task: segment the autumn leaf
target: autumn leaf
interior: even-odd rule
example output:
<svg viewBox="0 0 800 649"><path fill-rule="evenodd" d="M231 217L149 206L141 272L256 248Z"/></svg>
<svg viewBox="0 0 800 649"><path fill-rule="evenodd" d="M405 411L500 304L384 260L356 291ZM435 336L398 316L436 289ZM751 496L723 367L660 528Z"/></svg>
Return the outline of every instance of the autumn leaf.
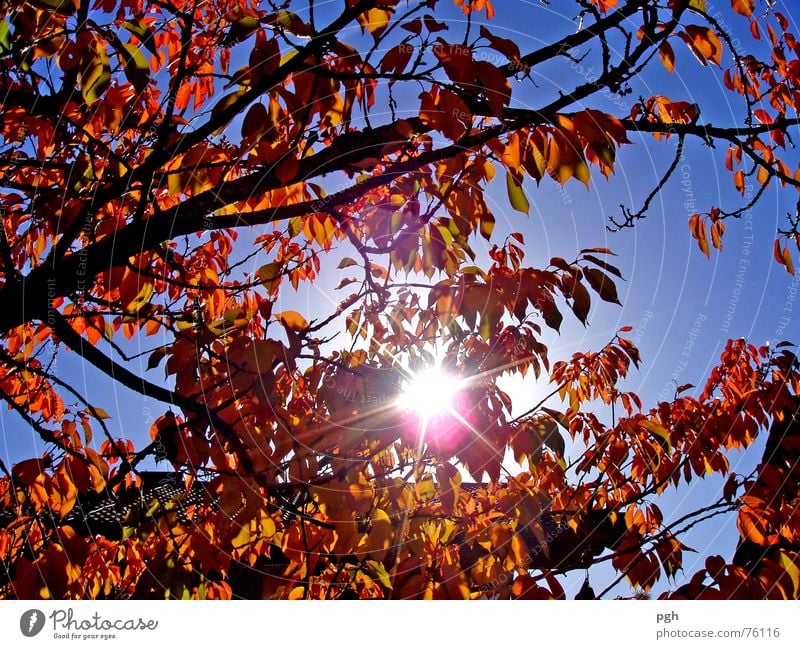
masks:
<svg viewBox="0 0 800 649"><path fill-rule="evenodd" d="M105 91L109 86L111 74L109 59L102 45L97 45L93 48L88 50L84 53L79 76L79 81L85 102L91 106Z"/></svg>
<svg viewBox="0 0 800 649"><path fill-rule="evenodd" d="M794 275L794 266L790 251L789 252L788 246L781 246L780 241L776 239L774 246L774 257L779 264L785 267L787 271L792 275Z"/></svg>
<svg viewBox="0 0 800 649"><path fill-rule="evenodd" d="M126 75L133 86L140 92L146 87L150 79L149 70L149 64L140 50L136 45L130 44L123 44L123 50L121 54L124 64Z"/></svg>
<svg viewBox="0 0 800 649"><path fill-rule="evenodd" d="M142 45L156 57L158 53L155 45L154 32L149 23L142 19L134 17L124 22L123 27L136 36Z"/></svg>
<svg viewBox="0 0 800 649"><path fill-rule="evenodd" d="M616 287L612 280L600 270L591 268L583 269L584 275L591 286L604 301L622 305L618 297Z"/></svg>
<svg viewBox="0 0 800 649"><path fill-rule="evenodd" d="M520 182L509 172L506 174L507 186L507 191L510 203L514 209L527 215L530 209L530 205Z"/></svg>
<svg viewBox="0 0 800 649"><path fill-rule="evenodd" d="M709 28L697 25L687 25L684 32L679 32L678 36L682 38L689 46L692 52L695 56L703 65L707 65L709 61L719 66L721 65L721 59L723 50L721 41L714 31Z"/></svg>
<svg viewBox="0 0 800 649"><path fill-rule="evenodd" d="M755 9L755 0L731 0L733 10L742 15L746 17L750 18Z"/></svg>
<svg viewBox="0 0 800 649"><path fill-rule="evenodd" d="M374 8L366 11L358 16L358 20L362 27L371 33L376 42L378 42L382 33L386 28L391 18L392 14L389 10L385 9Z"/></svg>
<svg viewBox="0 0 800 649"><path fill-rule="evenodd" d="M673 49L668 42L664 41L659 47L659 56L662 63L670 74L674 73L675 69L675 57Z"/></svg>
<svg viewBox="0 0 800 649"><path fill-rule="evenodd" d="M295 311L285 311L273 314L276 320L277 320L287 328L293 331L302 331L308 328L308 323L302 315Z"/></svg>
<svg viewBox="0 0 800 649"><path fill-rule="evenodd" d="M702 252L708 257L710 256L710 251L708 242L706 225L699 214L693 214L689 221L689 225L692 236L697 242Z"/></svg>

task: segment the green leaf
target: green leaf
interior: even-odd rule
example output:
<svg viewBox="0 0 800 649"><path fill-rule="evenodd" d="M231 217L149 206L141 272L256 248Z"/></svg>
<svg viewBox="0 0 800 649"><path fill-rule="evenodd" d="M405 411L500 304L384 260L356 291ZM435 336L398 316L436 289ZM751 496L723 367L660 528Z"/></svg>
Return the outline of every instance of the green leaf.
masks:
<svg viewBox="0 0 800 649"><path fill-rule="evenodd" d="M529 214L530 206L529 202L520 183L517 180L510 172L507 172L507 190L509 199L512 207L516 210L525 214Z"/></svg>
<svg viewBox="0 0 800 649"><path fill-rule="evenodd" d="M144 515L145 518L151 518L155 516L156 512L158 512L160 508L160 502L155 498L150 504L149 508Z"/></svg>
<svg viewBox="0 0 800 649"><path fill-rule="evenodd" d="M154 34L150 26L138 19L133 18L124 23L124 28L137 37L143 46L154 55L157 55L157 50L154 39Z"/></svg>
<svg viewBox="0 0 800 649"><path fill-rule="evenodd" d="M450 247L454 240L453 235L447 227L441 225L437 225L436 227L441 236L444 243L446 247Z"/></svg>
<svg viewBox="0 0 800 649"><path fill-rule="evenodd" d="M287 63L295 57L298 53L298 51L293 49L283 54L279 63L279 67L281 67Z"/></svg>
<svg viewBox="0 0 800 649"><path fill-rule="evenodd" d="M489 309L484 309L481 313L479 332L481 339L485 341L489 340L494 326L492 315Z"/></svg>
<svg viewBox="0 0 800 649"><path fill-rule="evenodd" d="M645 429L646 429L657 437L662 447L666 444L665 450L669 452L672 450L671 439L668 431L662 426L656 422L650 420L646 420L643 425Z"/></svg>
<svg viewBox="0 0 800 649"><path fill-rule="evenodd" d="M389 574L382 563L374 560L367 560L366 564L370 571L386 589L392 589L391 580Z"/></svg>
<svg viewBox="0 0 800 649"><path fill-rule="evenodd" d="M9 21L3 20L0 23L0 53L3 54L11 50L10 43L10 37L11 37Z"/></svg>
<svg viewBox="0 0 800 649"><path fill-rule="evenodd" d="M484 270L477 266L473 265L469 265L461 268L462 275L476 275L480 277L485 280L487 280L487 276Z"/></svg>
<svg viewBox="0 0 800 649"><path fill-rule="evenodd" d="M291 34L302 37L309 36L311 32L309 25L302 20L298 15L291 11L283 10L278 13L276 22L282 29Z"/></svg>
<svg viewBox="0 0 800 649"><path fill-rule="evenodd" d="M795 595L797 594L800 589L800 571L794 561L783 550L778 553L778 560L780 565L789 576L792 581Z"/></svg>
<svg viewBox="0 0 800 649"><path fill-rule="evenodd" d="M180 576L171 584L166 588L164 593L165 599L186 600L191 599L191 591L184 578Z"/></svg>
<svg viewBox="0 0 800 649"><path fill-rule="evenodd" d="M121 53L124 61L124 67L127 78L137 91L141 92L147 85L150 79L150 75L149 64L139 48L135 45L129 43L122 45L123 49Z"/></svg>
<svg viewBox="0 0 800 649"><path fill-rule="evenodd" d="M232 21L229 31L224 41L226 45L230 45L238 43L246 39L254 33L258 28L260 24L257 16L244 15L237 19Z"/></svg>
<svg viewBox="0 0 800 649"><path fill-rule="evenodd" d="M79 81L85 102L89 105L93 104L102 94L108 87L111 77L111 71L108 56L101 47L88 55L91 57L79 75Z"/></svg>

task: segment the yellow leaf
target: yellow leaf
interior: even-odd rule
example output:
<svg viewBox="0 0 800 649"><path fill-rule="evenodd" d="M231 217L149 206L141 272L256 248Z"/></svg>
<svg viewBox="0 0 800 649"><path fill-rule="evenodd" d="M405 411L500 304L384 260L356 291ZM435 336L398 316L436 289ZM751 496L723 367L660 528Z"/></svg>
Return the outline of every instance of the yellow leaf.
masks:
<svg viewBox="0 0 800 649"><path fill-rule="evenodd" d="M157 55L158 53L155 44L154 34L152 29L147 23L140 19L132 18L125 22L123 27L137 37L137 38L152 54Z"/></svg>
<svg viewBox="0 0 800 649"><path fill-rule="evenodd" d="M675 70L675 60L674 51L671 45L665 40L660 46L658 51L660 60L671 75Z"/></svg>
<svg viewBox="0 0 800 649"><path fill-rule="evenodd" d="M107 88L111 78L111 71L108 57L102 47L98 47L95 51L88 53L88 58L81 71L78 78L84 99L87 104L93 104Z"/></svg>
<svg viewBox="0 0 800 649"><path fill-rule="evenodd" d="M514 209L527 215L530 209L530 205L520 182L509 172L507 175L507 189L508 195L511 205Z"/></svg>
<svg viewBox="0 0 800 649"><path fill-rule="evenodd" d="M656 422L650 420L646 420L643 425L648 431L652 433L665 443L667 450L671 451L672 448L671 443L671 439L668 431L662 426Z"/></svg>
<svg viewBox="0 0 800 649"><path fill-rule="evenodd" d="M280 284L281 278L282 264L275 262L271 262L262 266L257 270L256 274L264 287L270 292Z"/></svg>
<svg viewBox="0 0 800 649"><path fill-rule="evenodd" d="M122 45L123 49L122 54L126 76L133 86L139 91L146 87L149 81L149 63L137 46L129 43Z"/></svg>
<svg viewBox="0 0 800 649"><path fill-rule="evenodd" d="M295 600L304 599L305 595L305 587L301 586L297 586L290 591L288 597L289 600Z"/></svg>
<svg viewBox="0 0 800 649"><path fill-rule="evenodd" d="M369 569L378 579L383 586L388 589L392 589L392 585L390 577L383 564L374 560L369 560L365 563Z"/></svg>
<svg viewBox="0 0 800 649"><path fill-rule="evenodd" d="M581 160L577 164L574 171L574 176L581 182L588 187L589 183L590 176L590 172L589 168L587 164Z"/></svg>
<svg viewBox="0 0 800 649"><path fill-rule="evenodd" d="M376 509L370 517L369 524L369 533L362 540L358 547L356 555L362 557L366 554L377 561L382 561L385 555L386 551L392 544L393 527L390 519L386 512L380 509Z"/></svg>
<svg viewBox="0 0 800 649"><path fill-rule="evenodd" d="M363 29L367 29L372 35L376 42L377 42L387 26L391 18L391 12L385 9L380 9L374 8L366 11L358 16L357 20Z"/></svg>
<svg viewBox="0 0 800 649"><path fill-rule="evenodd" d="M104 420L112 418L104 409L98 407L94 407L93 410L94 412L89 414L94 414L98 418ZM86 412L89 412L88 408Z"/></svg>
<svg viewBox="0 0 800 649"><path fill-rule="evenodd" d="M423 479L415 483L414 488L415 495L420 502L425 502L435 497L435 487L432 479L430 475L426 475Z"/></svg>
<svg viewBox="0 0 800 649"><path fill-rule="evenodd" d="M797 564L787 553L788 552L781 550L778 555L778 561L783 570L788 574L792 581L794 590L794 595L796 597L800 588L800 569Z"/></svg>
<svg viewBox="0 0 800 649"><path fill-rule="evenodd" d="M519 534L514 533L511 538L511 550L515 565L516 568L522 569L526 569L530 561L531 557L526 546L524 541Z"/></svg>
<svg viewBox="0 0 800 649"><path fill-rule="evenodd" d="M270 540L275 534L277 530L277 527L274 519L265 512L262 512L259 524L261 535Z"/></svg>
<svg viewBox="0 0 800 649"><path fill-rule="evenodd" d="M249 544L251 536L249 521L239 527L238 531L231 540L232 547L235 549L241 549L245 547Z"/></svg>
<svg viewBox="0 0 800 649"><path fill-rule="evenodd" d="M274 314L274 316L285 328L295 331L303 331L308 327L308 323L302 315L295 311L289 310Z"/></svg>
<svg viewBox="0 0 800 649"><path fill-rule="evenodd" d="M126 312L131 313L137 313L147 304L148 304L154 292L154 288L153 284L148 282L148 283L143 284L140 290L134 299L132 300L124 307Z"/></svg>

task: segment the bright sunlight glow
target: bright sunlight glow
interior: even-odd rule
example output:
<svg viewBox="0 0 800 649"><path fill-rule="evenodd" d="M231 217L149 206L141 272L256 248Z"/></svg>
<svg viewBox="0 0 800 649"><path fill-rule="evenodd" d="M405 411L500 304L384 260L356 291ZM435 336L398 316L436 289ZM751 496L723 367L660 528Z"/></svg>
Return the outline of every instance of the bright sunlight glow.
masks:
<svg viewBox="0 0 800 649"><path fill-rule="evenodd" d="M401 408L410 411L416 412L424 421L453 410L454 398L461 387L461 381L436 367L432 367L415 374L406 381L398 402Z"/></svg>

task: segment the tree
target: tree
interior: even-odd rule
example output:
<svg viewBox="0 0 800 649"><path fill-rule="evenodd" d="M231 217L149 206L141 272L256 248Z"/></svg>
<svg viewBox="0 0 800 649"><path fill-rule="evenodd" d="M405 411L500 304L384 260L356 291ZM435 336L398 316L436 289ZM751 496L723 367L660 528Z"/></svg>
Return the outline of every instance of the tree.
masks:
<svg viewBox="0 0 800 649"><path fill-rule="evenodd" d="M698 0L576 0L574 29L529 53L491 31L496 7L488 0L454 0L463 22L441 22L450 0L347 0L323 11L312 2L244 3L225 0L34 0L4 3L0 26L2 119L2 229L0 233L0 397L49 446L44 456L0 465L0 588L4 597L94 597L461 598L476 597L565 598L561 575L606 561L633 586L648 592L659 581L669 597L798 597L800 586L798 362L789 344L759 347L733 339L697 396L681 385L671 400L646 407L620 384L640 356L624 327L601 349L550 362L542 328L559 330L564 312L585 324L593 298L616 304L618 270L607 248L585 249L537 269L526 265L523 234L497 239L485 192L498 173L514 209L527 213L532 184L582 182L614 173L620 147L671 146L676 158L640 209L626 208L611 227L633 227L675 170L685 146L713 144L726 149L730 181L742 195L742 205L693 215L689 231L705 254L721 247L725 227L774 184L797 190L800 178L790 147L800 93L800 45L773 1L733 0L738 39ZM703 116L708 107L660 94L641 95L627 114L614 114L608 99L636 95L655 66L675 69L677 49L687 47L698 65L718 69L733 121L712 125ZM100 394L84 394L54 360L74 354L116 383L161 405L146 446L112 436ZM174 501L153 500L114 535L82 527L80 513L104 496L134 494L154 458L172 464L183 486ZM728 450L746 448L767 433L766 449L752 476L729 475L723 495L668 523L655 503L659 494L729 470ZM709 556L703 571L683 576L684 533L702 519L728 513L737 517L740 541L735 557ZM352 270L330 312L276 310L281 295L336 268ZM401 387L439 363L437 381L453 380L449 403L431 412L403 406ZM550 398L518 417L496 378L530 372L552 382ZM585 56L596 65L559 93L536 91L540 66L573 72ZM790 217L774 244L777 261L793 273L790 241L800 242L797 217ZM488 260L472 250L479 236L492 244ZM258 253L269 260L250 273L246 262ZM207 497L180 503L201 486ZM505 451L520 465L511 473Z"/></svg>

